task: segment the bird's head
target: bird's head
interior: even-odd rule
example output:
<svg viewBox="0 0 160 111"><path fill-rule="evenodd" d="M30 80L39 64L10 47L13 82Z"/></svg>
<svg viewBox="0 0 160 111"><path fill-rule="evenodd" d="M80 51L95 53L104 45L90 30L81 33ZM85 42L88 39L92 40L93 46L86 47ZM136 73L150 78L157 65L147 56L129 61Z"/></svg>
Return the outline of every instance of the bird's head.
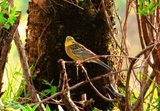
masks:
<svg viewBox="0 0 160 111"><path fill-rule="evenodd" d="M75 39L71 36L67 36L66 39L66 41L75 41Z"/></svg>
<svg viewBox="0 0 160 111"><path fill-rule="evenodd" d="M67 36L65 41L65 45L68 46L76 43L75 39L71 36Z"/></svg>

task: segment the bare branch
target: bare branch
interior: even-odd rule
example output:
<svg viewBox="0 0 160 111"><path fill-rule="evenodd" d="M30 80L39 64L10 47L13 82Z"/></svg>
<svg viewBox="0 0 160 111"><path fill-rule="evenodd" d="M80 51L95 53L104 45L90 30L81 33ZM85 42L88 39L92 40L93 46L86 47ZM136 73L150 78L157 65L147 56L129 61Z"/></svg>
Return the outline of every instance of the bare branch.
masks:
<svg viewBox="0 0 160 111"><path fill-rule="evenodd" d="M92 89L94 89L94 90L97 94L97 95L103 99L104 100L108 102L108 101L111 102L116 101L116 99L110 99L101 94L97 89L96 87L95 89L95 87L91 81L90 80L86 70L85 69L81 64L81 67L83 70L86 78L90 85L91 85Z"/></svg>
<svg viewBox="0 0 160 111"><path fill-rule="evenodd" d="M126 110L130 111L131 109L129 102L129 94L130 96L129 91L130 93L129 88L129 83L131 75L131 71L135 62L136 62L136 59L133 59L129 67L129 69L127 73L126 87L126 96L125 96L126 98L125 102L126 100ZM142 50L140 53L135 56L135 58L138 58L147 51L156 46L159 46L160 44L160 42L158 42L156 43L151 45ZM147 87L149 84L145 87L147 88Z"/></svg>
<svg viewBox="0 0 160 111"><path fill-rule="evenodd" d="M31 97L33 102L39 102L41 101L39 96L33 85L30 74L28 63L26 59L25 51L24 50L22 44L20 40L20 35L19 37L18 29L15 33L14 38L15 43L17 47L17 49L19 53L20 60L23 72L25 80L27 84L26 83L28 91ZM41 104L39 108L39 111L45 111L45 108L43 104Z"/></svg>
<svg viewBox="0 0 160 111"><path fill-rule="evenodd" d="M68 79L65 66L65 60L64 62L61 58L58 62L60 66L61 71L60 74L59 90L60 91L67 90L60 95L65 105L68 110L69 111L80 111L73 101L72 100L70 96L70 91L68 90L69 88Z"/></svg>

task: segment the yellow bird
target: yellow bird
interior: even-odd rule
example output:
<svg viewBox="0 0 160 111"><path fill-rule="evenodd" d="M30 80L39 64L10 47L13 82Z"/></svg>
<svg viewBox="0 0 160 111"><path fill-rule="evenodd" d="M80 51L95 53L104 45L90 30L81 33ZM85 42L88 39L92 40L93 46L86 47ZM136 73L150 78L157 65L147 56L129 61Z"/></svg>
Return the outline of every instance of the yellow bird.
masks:
<svg viewBox="0 0 160 111"><path fill-rule="evenodd" d="M93 62L98 64L102 66L108 70L110 71L114 71L113 69L99 59L97 58L90 59L88 58L95 57L96 55L96 54L92 52L92 51L88 49L84 46L81 44L77 42L76 42L74 38L70 36L67 36L65 42L65 49L66 53L71 59L75 60L84 61L88 59L90 60L86 61L87 62Z"/></svg>

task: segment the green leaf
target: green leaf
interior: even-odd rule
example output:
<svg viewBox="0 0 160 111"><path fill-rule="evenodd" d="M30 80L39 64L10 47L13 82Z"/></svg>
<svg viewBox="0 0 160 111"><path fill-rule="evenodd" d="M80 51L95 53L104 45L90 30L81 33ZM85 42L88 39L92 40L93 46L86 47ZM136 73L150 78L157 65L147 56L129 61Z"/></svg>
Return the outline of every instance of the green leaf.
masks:
<svg viewBox="0 0 160 111"><path fill-rule="evenodd" d="M158 93L160 93L160 88L159 87L155 88L157 89Z"/></svg>
<svg viewBox="0 0 160 111"><path fill-rule="evenodd" d="M16 71L15 70L14 75L22 75L22 72L18 71Z"/></svg>
<svg viewBox="0 0 160 111"><path fill-rule="evenodd" d="M2 13L4 17L4 14L9 14L8 13L8 11L6 10L2 10L0 13Z"/></svg>
<svg viewBox="0 0 160 111"><path fill-rule="evenodd" d="M9 29L10 27L10 23L9 25L8 23L4 25L4 28Z"/></svg>
<svg viewBox="0 0 160 111"><path fill-rule="evenodd" d="M1 16L1 13L0 16L0 23L4 25L7 20L5 17Z"/></svg>
<svg viewBox="0 0 160 111"><path fill-rule="evenodd" d="M55 94L57 90L57 87L56 86L52 86L51 89L51 95Z"/></svg>
<svg viewBox="0 0 160 111"><path fill-rule="evenodd" d="M18 104L20 105L18 105L21 110L22 108L22 111L29 111L25 108L27 107L23 107L25 106Z"/></svg>
<svg viewBox="0 0 160 111"><path fill-rule="evenodd" d="M12 26L14 25L15 21L14 19L8 19L8 23Z"/></svg>
<svg viewBox="0 0 160 111"><path fill-rule="evenodd" d="M51 86L51 82L50 84L47 80L43 80L43 84L50 86Z"/></svg>
<svg viewBox="0 0 160 111"><path fill-rule="evenodd" d="M50 93L51 91L51 89L45 89L44 92L46 93Z"/></svg>
<svg viewBox="0 0 160 111"><path fill-rule="evenodd" d="M51 110L48 104L46 106L46 111L51 111Z"/></svg>
<svg viewBox="0 0 160 111"><path fill-rule="evenodd" d="M141 79L142 79L143 75L143 72L138 72L138 78Z"/></svg>
<svg viewBox="0 0 160 111"><path fill-rule="evenodd" d="M154 14L155 10L156 10L157 6L160 6L159 1L158 3L156 2L145 0L138 0L139 4L138 9L138 14L143 15L145 16Z"/></svg>
<svg viewBox="0 0 160 111"><path fill-rule="evenodd" d="M3 9L7 9L9 6L7 0L4 0L4 1L0 3L0 7Z"/></svg>
<svg viewBox="0 0 160 111"><path fill-rule="evenodd" d="M10 12L9 17L7 21L11 26L13 26L16 20L17 15L16 8L17 7L13 7L11 10L11 14Z"/></svg>
<svg viewBox="0 0 160 111"><path fill-rule="evenodd" d="M32 109L32 111L34 111L38 108L39 104L36 104Z"/></svg>
<svg viewBox="0 0 160 111"><path fill-rule="evenodd" d="M32 109L30 105L28 103L26 106L28 110L29 111L33 110Z"/></svg>
<svg viewBox="0 0 160 111"><path fill-rule="evenodd" d="M99 109L95 108L91 111L99 111L97 110Z"/></svg>
<svg viewBox="0 0 160 111"><path fill-rule="evenodd" d="M5 27L3 28L9 29L11 25L12 26L13 26L15 22L17 16L16 7L11 8L11 12L9 14L7 7L8 9L9 4L8 4L7 0L4 0L4 1L0 3L0 8L2 9L0 13L0 23Z"/></svg>

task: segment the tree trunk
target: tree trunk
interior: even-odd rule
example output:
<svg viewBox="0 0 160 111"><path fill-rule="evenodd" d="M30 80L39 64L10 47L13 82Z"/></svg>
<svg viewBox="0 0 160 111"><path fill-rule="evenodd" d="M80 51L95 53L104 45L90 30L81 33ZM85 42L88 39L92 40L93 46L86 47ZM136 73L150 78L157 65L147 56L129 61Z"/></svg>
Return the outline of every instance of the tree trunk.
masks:
<svg viewBox="0 0 160 111"><path fill-rule="evenodd" d="M71 2L66 0L53 0L55 1L47 0L40 1L38 0L34 0L29 3L28 14L28 24L26 46L26 50L29 64L31 68L32 75L35 77L33 81L36 89L40 91L47 88L42 81L45 80L49 81L53 80L53 85L58 86L59 78L59 71L57 63L58 59L71 60L66 54L64 49L64 45L65 37L69 35L73 36L76 40L81 43L94 52L99 55L110 55L109 46L113 46L112 39L112 35L110 30L114 23L112 15L112 0L105 0L105 2L98 0L86 0L82 2L76 1L77 0ZM96 107L102 108L102 107L106 106L110 109L110 103L104 101L92 90L88 84L78 88L73 91L71 91L71 95L74 100L80 100L80 94L87 93L87 98L94 98ZM79 68L79 77L76 76L76 66L70 65L71 66L66 66L67 68L68 75L70 79L69 84L71 86L85 79L83 72ZM84 65L90 77L91 78L103 74L107 72L104 68L96 64L89 63L85 63ZM107 93L105 87L109 82L107 78L105 78L94 82L95 87L104 95ZM114 63L109 58L103 60L112 67ZM108 14L109 18L105 15ZM111 22L107 22L108 19Z"/></svg>

